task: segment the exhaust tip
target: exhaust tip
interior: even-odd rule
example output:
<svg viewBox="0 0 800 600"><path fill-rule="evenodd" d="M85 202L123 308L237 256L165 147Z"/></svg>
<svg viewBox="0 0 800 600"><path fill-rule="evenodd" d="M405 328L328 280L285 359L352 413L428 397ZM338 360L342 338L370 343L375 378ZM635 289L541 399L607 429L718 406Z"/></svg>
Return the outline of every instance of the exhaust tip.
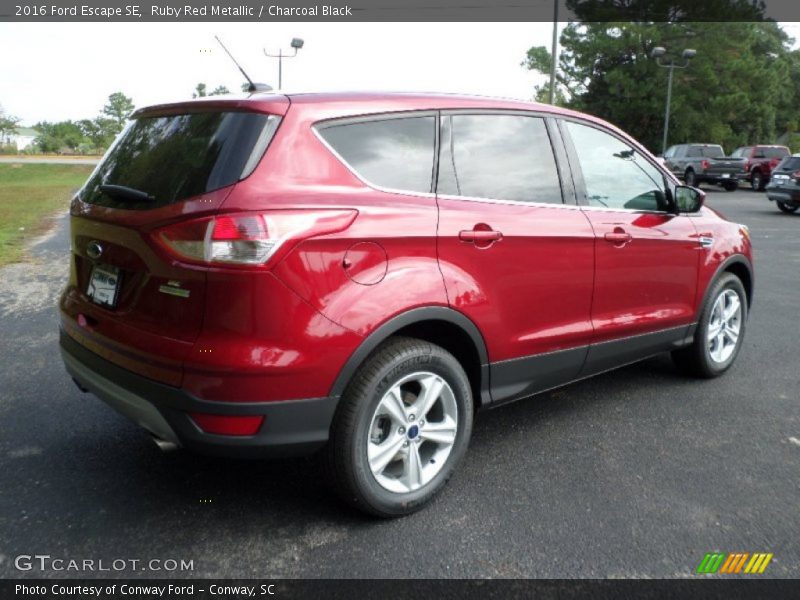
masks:
<svg viewBox="0 0 800 600"><path fill-rule="evenodd" d="M174 451L179 448L178 444L174 442L165 440L154 435L153 434L152 438L154 442L161 451L165 453Z"/></svg>

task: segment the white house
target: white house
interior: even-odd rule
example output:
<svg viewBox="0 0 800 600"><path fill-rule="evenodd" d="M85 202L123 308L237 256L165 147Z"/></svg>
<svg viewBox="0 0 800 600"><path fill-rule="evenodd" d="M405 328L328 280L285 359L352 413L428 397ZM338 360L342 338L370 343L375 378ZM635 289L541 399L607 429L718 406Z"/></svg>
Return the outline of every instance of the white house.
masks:
<svg viewBox="0 0 800 600"><path fill-rule="evenodd" d="M0 140L0 145L11 145L15 144L18 151L22 151L32 145L39 134L39 132L32 128L27 128L21 127L15 129L13 133L9 135L7 134L2 136Z"/></svg>

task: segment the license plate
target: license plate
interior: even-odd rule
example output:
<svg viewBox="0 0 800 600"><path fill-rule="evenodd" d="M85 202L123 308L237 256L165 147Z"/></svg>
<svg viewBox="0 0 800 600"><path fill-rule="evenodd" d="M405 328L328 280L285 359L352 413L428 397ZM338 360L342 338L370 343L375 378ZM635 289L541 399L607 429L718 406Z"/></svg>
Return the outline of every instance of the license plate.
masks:
<svg viewBox="0 0 800 600"><path fill-rule="evenodd" d="M87 289L87 296L94 302L100 305L114 308L116 303L121 279L118 268L111 266L98 264L93 267Z"/></svg>
<svg viewBox="0 0 800 600"><path fill-rule="evenodd" d="M723 173L722 176L722 178L729 178L730 176L730 174L728 173Z"/></svg>

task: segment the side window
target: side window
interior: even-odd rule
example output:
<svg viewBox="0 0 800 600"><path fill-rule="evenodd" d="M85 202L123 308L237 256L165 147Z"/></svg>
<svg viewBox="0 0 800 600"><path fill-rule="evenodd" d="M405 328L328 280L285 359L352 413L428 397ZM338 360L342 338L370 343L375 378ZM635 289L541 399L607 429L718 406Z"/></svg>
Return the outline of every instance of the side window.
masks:
<svg viewBox="0 0 800 600"><path fill-rule="evenodd" d="M624 209L665 211L669 209L664 191L664 177L656 168L632 147L615 137L596 128L566 121L566 126L576 152L586 189L587 201L590 206Z"/></svg>
<svg viewBox="0 0 800 600"><path fill-rule="evenodd" d="M670 146L664 154L663 157L666 158L671 158L675 156L676 154L676 146Z"/></svg>
<svg viewBox="0 0 800 600"><path fill-rule="evenodd" d="M528 202L562 203L560 182L551 144L544 120L540 118L516 115L455 115L443 117L443 131L439 169L438 194Z"/></svg>
<svg viewBox="0 0 800 600"><path fill-rule="evenodd" d="M432 180L435 146L435 133L436 119L432 116L419 117L395 118L327 126L319 129L321 136L361 177L371 184L390 189L430 193L432 189Z"/></svg>

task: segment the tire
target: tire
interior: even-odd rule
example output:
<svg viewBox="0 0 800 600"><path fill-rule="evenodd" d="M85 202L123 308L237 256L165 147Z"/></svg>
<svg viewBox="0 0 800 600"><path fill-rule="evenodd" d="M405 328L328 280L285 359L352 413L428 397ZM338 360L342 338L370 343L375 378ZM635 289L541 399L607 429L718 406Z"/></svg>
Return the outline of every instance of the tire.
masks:
<svg viewBox="0 0 800 600"><path fill-rule="evenodd" d="M353 507L372 515L386 518L403 516L419 510L442 489L465 454L472 430L473 403L470 383L461 365L452 355L439 346L415 338L394 337L377 348L357 371L343 394L333 422L330 440L325 450L324 463L329 481L342 499ZM418 404L425 400L424 389L440 390L424 415L411 414L425 409ZM431 435L440 436L442 441L431 440ZM447 447L451 434L455 438ZM386 444L383 453L379 448ZM369 453L374 453L371 463Z"/></svg>
<svg viewBox="0 0 800 600"><path fill-rule="evenodd" d="M738 187L738 183L734 182L726 182L722 184L723 188L727 191L730 192L736 191Z"/></svg>
<svg viewBox="0 0 800 600"><path fill-rule="evenodd" d="M760 171L754 171L751 176L751 186L754 191L764 191L765 182L762 175L761 175Z"/></svg>
<svg viewBox="0 0 800 600"><path fill-rule="evenodd" d="M695 172L691 169L687 169L684 175L684 183L688 186L697 187L697 181Z"/></svg>
<svg viewBox="0 0 800 600"><path fill-rule="evenodd" d="M721 375L731 367L739 353L745 334L748 308L745 290L740 279L733 274L725 272L715 281L701 311L693 342L690 346L672 352L672 357L677 366L686 373L700 378L712 378ZM739 304L738 318L724 319L728 326L722 326L719 336L712 336L714 341L709 339L709 333L713 332L712 327L716 330L721 315L720 310L725 311L731 309L734 295ZM730 342L734 331L738 331L734 344ZM735 313L731 311L731 317L735 317Z"/></svg>
<svg viewBox="0 0 800 600"><path fill-rule="evenodd" d="M800 207L798 204L791 205L780 201L776 201L778 208L783 212L789 214L796 212Z"/></svg>

